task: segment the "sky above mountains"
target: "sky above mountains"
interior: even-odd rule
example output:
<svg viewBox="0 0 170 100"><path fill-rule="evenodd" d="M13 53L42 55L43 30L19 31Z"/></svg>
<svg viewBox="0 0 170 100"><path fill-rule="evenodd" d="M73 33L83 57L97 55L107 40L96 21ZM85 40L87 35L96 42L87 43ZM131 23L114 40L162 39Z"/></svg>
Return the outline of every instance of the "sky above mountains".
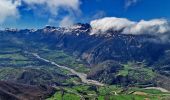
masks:
<svg viewBox="0 0 170 100"><path fill-rule="evenodd" d="M3 28L11 27L14 28L41 28L45 26L45 25L64 26L68 26L74 23L80 22L85 23L90 23L91 20L93 20L106 17L111 17L126 18L134 22L143 20L160 19L164 19L169 20L170 18L170 0L0 0L0 27Z"/></svg>

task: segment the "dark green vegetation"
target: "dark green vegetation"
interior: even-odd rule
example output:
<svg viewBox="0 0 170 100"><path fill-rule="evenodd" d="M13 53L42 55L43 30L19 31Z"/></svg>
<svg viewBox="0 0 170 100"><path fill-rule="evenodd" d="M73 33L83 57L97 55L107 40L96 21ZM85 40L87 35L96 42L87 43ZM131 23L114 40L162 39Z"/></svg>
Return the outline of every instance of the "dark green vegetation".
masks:
<svg viewBox="0 0 170 100"><path fill-rule="evenodd" d="M137 64L133 63L121 64L114 61L106 61L95 66L93 68L89 65L80 60L75 57L68 54L61 50L56 50L50 49L46 47L42 47L42 48L35 49L31 49L30 53L31 52L35 52L42 56L42 57L55 62L58 64L67 66L74 69L79 72L88 73L88 78L89 78L100 81L104 83L110 84L129 85L130 83L139 85L140 84L151 84L152 82L152 78L153 80L156 75L157 74L151 70L153 69L148 68L142 63ZM68 71L49 64L49 63L44 62L37 59L27 51L25 50L21 50L21 48L17 47L11 47L7 46L2 48L1 51L0 55L1 63L0 61L2 67L3 66L0 70L0 76L1 80L14 81L18 81L24 83L35 85L36 84L46 84L55 85L55 84L59 85L65 84L63 85L68 85L73 82L74 79L80 82L80 81L76 76L70 75L72 74Z"/></svg>
<svg viewBox="0 0 170 100"><path fill-rule="evenodd" d="M85 85L76 85L78 86L67 87L63 87L57 88L57 91L52 97L47 99L48 100L97 100L95 99L100 100L167 100L169 99L165 99L169 97L169 93L164 93L159 90L149 89L148 90L139 88L128 88L125 90L124 88L115 86L109 86L101 87Z"/></svg>
<svg viewBox="0 0 170 100"><path fill-rule="evenodd" d="M47 86L56 88L56 93L51 97L49 97L49 100L77 100L81 99L92 100L96 99L101 100L168 100L169 92L166 93L156 89L143 89L146 87L160 87L165 89L170 90L170 77L169 73L170 49L170 45L165 43L166 44L151 42L153 41L146 41L155 37L145 36L140 36L124 35L115 33L112 37L96 36L92 36L88 34L90 27L86 24L81 26L82 28L75 30L69 31L72 33L63 33L65 29L52 27L48 27L34 31L32 30L24 30L14 31L8 30L0 32L0 80L5 81L17 83L21 83L29 85ZM58 67L53 64L44 61L36 58L32 53L36 53L43 58L56 63L67 67L73 69L78 72L87 74L87 78L101 82L107 85L103 86L88 85L83 83L80 78L69 71Z"/></svg>
<svg viewBox="0 0 170 100"><path fill-rule="evenodd" d="M66 70L61 69L55 66L49 64L45 62L41 61L37 59L32 55L26 52L25 52L13 47L9 48L10 47L5 48L1 49L0 57L1 61L0 63L2 67L0 69L0 80L9 81L16 81L21 83L34 85L39 84L56 85L67 85L71 84L73 79L78 80L76 76L72 76L71 73ZM79 63L74 60L75 59L70 57L70 56L63 53L61 52L63 51L56 51L56 54L54 51L53 57L56 56L56 57L57 58L57 56L63 56L63 59L64 61L68 60L72 60L71 64L70 65L73 63L79 65ZM43 52L47 52L43 54L48 54L48 52L43 50L39 53ZM80 65L80 71L81 69L81 63ZM18 50L17 52L13 50ZM65 55L66 57L65 59L64 57ZM59 60L60 59L56 59L57 60ZM62 64L62 62L59 63ZM2 50L5 49L7 50ZM49 55L50 57L50 52Z"/></svg>
<svg viewBox="0 0 170 100"><path fill-rule="evenodd" d="M89 72L90 69L86 63L82 63L84 62L79 60L81 59L77 59L73 56L71 56L63 51L54 50L44 49L42 50L44 51L39 53L41 57L45 58L51 61L53 61L60 65L64 65L74 69L79 72L81 72L85 73Z"/></svg>
<svg viewBox="0 0 170 100"><path fill-rule="evenodd" d="M157 73L155 72L150 68L149 68L142 63L139 63L129 62L126 64L120 64L116 62L112 61L106 61L106 62L96 65L96 67L92 69L88 76L88 77L92 79L96 79L100 81L104 82L108 84L116 84L124 86L131 85L141 86L144 85L150 85L150 86L154 85L153 80L157 77Z"/></svg>
<svg viewBox="0 0 170 100"><path fill-rule="evenodd" d="M49 97L53 94L55 93L55 89L47 86L42 85L38 86L24 85L26 84L20 84L12 82L6 82L0 81L0 100L37 100L41 99L42 100Z"/></svg>
<svg viewBox="0 0 170 100"><path fill-rule="evenodd" d="M95 79L102 82L109 84L114 84L125 87L129 86L144 87L161 87L167 89L169 89L169 84L170 80L168 76L164 76L157 71L151 67L146 66L145 63L141 62L129 62L125 64L118 63L114 61L105 61L105 62L98 64L89 72L88 77L88 78L93 79Z"/></svg>
<svg viewBox="0 0 170 100"><path fill-rule="evenodd" d="M80 72L89 73L89 78L91 75L95 79L108 84L118 84L113 86L104 86L104 87L89 85L81 84L80 85L81 81L78 77L74 76L68 71L49 64L36 59L32 55L27 52L22 52L19 48L13 47L8 47L1 49L0 56L2 67L4 63L6 66L0 68L0 79L6 81L13 81L21 83L34 85L41 84L54 85L58 85L56 88L56 93L51 97L47 100L74 100L87 99L92 100L96 99L101 100L143 100L148 98L150 100L160 100L167 97L170 94L164 93L158 90L148 90L137 88L128 88L123 86L128 83L123 83L123 79L117 82L117 78L122 76L125 80L127 76L133 80L128 82L137 81L134 83L141 83L135 85L143 85L142 82L144 83L149 82L155 77L156 72L153 72L150 68L146 68L145 64L140 63L136 64L134 62L130 62L126 64L120 64L116 62L112 61L108 61L103 64L98 65L92 69L85 63L83 63L79 60L60 50L56 50L42 49L38 51L40 55L61 65L65 65L76 70ZM95 77L96 72L102 72L102 70L109 71L104 74L97 74L102 76ZM6 64L5 61L11 62ZM111 73L110 71L115 71ZM34 51L37 52L37 50ZM91 71L88 70L91 69Z"/></svg>

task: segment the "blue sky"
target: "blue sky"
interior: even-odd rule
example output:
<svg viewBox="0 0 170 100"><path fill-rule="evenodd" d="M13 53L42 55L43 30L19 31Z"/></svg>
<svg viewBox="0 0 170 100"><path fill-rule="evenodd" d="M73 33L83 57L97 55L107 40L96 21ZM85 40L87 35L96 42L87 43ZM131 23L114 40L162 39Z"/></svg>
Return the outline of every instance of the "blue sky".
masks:
<svg viewBox="0 0 170 100"><path fill-rule="evenodd" d="M84 23L88 23L92 20L105 17L113 17L126 18L133 21L148 20L154 19L157 18L164 18L168 20L170 19L170 0L69 0L65 0L65 2L61 2L58 0L54 0L56 4L51 6L51 4L47 5L49 3L45 2L48 1L49 2L53 0L39 0L43 3L39 3L31 0L0 0L0 6L2 6L0 12L0 18L3 20L0 20L0 27L7 28L5 27L22 28L41 28L45 26L46 25L53 25L58 26L65 25L65 21L67 25L74 23L80 22ZM10 5L14 8L4 11L4 9L9 8ZM5 1L10 1L8 2ZM7 13L4 12L9 12ZM14 13L11 12L16 12Z"/></svg>

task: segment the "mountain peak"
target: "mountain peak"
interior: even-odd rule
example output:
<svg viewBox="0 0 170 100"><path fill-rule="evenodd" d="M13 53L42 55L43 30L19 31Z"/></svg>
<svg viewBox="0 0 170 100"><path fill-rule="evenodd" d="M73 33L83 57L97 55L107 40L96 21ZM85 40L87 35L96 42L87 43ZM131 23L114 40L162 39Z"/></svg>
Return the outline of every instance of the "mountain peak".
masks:
<svg viewBox="0 0 170 100"><path fill-rule="evenodd" d="M44 27L47 29L55 29L57 27L53 26L47 25Z"/></svg>

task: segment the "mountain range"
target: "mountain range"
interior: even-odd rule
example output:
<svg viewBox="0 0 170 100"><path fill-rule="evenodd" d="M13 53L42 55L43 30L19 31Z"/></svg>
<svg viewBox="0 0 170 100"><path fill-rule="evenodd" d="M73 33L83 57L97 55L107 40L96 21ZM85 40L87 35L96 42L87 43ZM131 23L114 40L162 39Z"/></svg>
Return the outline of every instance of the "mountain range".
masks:
<svg viewBox="0 0 170 100"><path fill-rule="evenodd" d="M14 63L10 65L3 63L4 60L11 61L10 57L4 58L0 58L2 68L10 67L19 69L18 74L12 73L15 77L9 75L5 75L5 77L10 76L7 78L1 78L2 81L11 81L17 84L38 85L43 83L49 86L61 86L63 81L62 79L67 79L71 77L78 77L73 75L67 75L60 72L48 71L45 69L49 69L49 64L38 60L32 64L26 63L29 61L34 61L36 59L24 52L34 52L39 54L43 56L44 53L48 53L47 49L52 51L57 50L63 51L63 52L76 59L74 63L78 62L85 66L89 71L83 72L87 74L87 78L90 79L96 80L105 84L112 85L119 85L123 87L160 87L165 89L170 90L169 86L170 82L170 44L167 40L166 42L161 40L160 37L148 34L141 34L137 35L129 34L123 34L122 31L108 30L103 33L99 31L97 32L101 34L91 34L93 28L88 24L83 24L79 23L69 27L59 27L47 26L42 29L6 29L0 31L0 48L8 48L7 50L0 51L0 55L18 53L23 55L33 60L26 60L25 61L26 64L16 65ZM63 56L59 57L50 58L55 55L52 54L51 56L44 56L49 58L59 63L58 59L62 59ZM43 69L45 70L37 71L39 69L35 66L48 66ZM63 65L70 66L69 60L64 63L60 64ZM12 52L10 51L8 52L9 48L20 49ZM37 69L29 69L28 65L32 65L31 68L37 68ZM1 75L4 70L0 72L0 73L0 77ZM75 68L75 70L81 71L79 70ZM53 77L59 77L56 79ZM8 84L7 82L2 84Z"/></svg>

